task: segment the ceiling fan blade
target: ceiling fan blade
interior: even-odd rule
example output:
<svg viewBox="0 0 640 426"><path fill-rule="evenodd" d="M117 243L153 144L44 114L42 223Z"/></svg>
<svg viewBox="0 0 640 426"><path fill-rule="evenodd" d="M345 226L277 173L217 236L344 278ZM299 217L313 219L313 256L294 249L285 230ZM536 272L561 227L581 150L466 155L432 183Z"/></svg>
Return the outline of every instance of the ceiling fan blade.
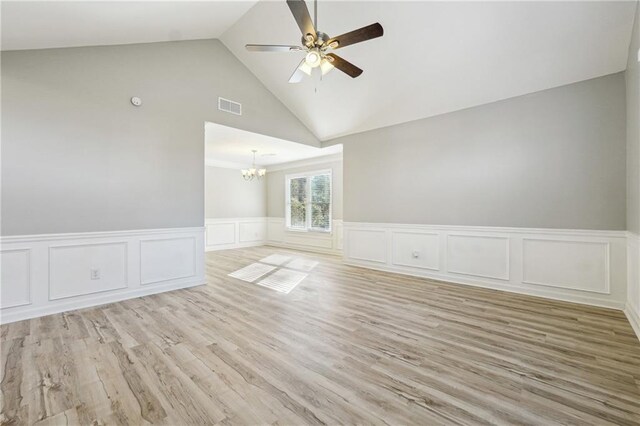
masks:
<svg viewBox="0 0 640 426"><path fill-rule="evenodd" d="M331 63L334 67L340 70L348 75L353 78L355 78L362 74L363 70L354 65L338 56L332 53L330 53L325 56L332 58Z"/></svg>
<svg viewBox="0 0 640 426"><path fill-rule="evenodd" d="M332 43L337 42L337 46L332 48L336 49L361 42L383 36L383 27L379 23L375 23L356 30L331 38L324 44L330 47Z"/></svg>
<svg viewBox="0 0 640 426"><path fill-rule="evenodd" d="M304 77L306 75L304 71L302 71L300 67L305 62L304 58L297 67L293 74L291 76L288 82L291 83L299 83Z"/></svg>
<svg viewBox="0 0 640 426"><path fill-rule="evenodd" d="M308 33L313 37L314 41L317 37L317 36L309 11L306 4L304 0L287 0L287 4L289 7L302 33L305 38Z"/></svg>
<svg viewBox="0 0 640 426"><path fill-rule="evenodd" d="M287 45L266 45L250 44L244 45L248 51L261 52L281 52L300 51L305 49L299 46Z"/></svg>

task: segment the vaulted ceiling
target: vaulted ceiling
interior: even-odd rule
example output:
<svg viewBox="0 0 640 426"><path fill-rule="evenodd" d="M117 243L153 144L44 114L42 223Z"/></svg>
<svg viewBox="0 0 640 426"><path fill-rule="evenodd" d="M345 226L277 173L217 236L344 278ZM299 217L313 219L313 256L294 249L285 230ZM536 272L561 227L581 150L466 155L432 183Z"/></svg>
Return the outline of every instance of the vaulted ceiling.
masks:
<svg viewBox="0 0 640 426"><path fill-rule="evenodd" d="M432 116L625 70L636 1L507 2L318 1L318 29L333 36L375 22L381 22L386 34L381 38L340 49L336 53L364 69L364 73L354 80L334 69L321 80L307 78L297 85L289 84L288 79L302 58L302 53L248 53L243 46L249 43L299 44L300 33L284 1L264 1L171 2L2 2L2 50L153 42L158 41L218 38L321 140Z"/></svg>
<svg viewBox="0 0 640 426"><path fill-rule="evenodd" d="M322 1L318 3L318 28L332 37L375 22L381 22L385 33L381 38L339 49L336 53L365 70L360 77L353 79L334 69L321 81L308 78L296 85L287 82L304 53L250 53L243 48L246 43L296 44L301 34L284 2L259 2L222 35L222 42L318 137L322 140L449 112L625 70L636 2L402 2L394 1L370 2Z"/></svg>
<svg viewBox="0 0 640 426"><path fill-rule="evenodd" d="M258 1L228 0L221 1L2 1L2 17L1 34L2 50L13 50L125 44L218 38Z"/></svg>

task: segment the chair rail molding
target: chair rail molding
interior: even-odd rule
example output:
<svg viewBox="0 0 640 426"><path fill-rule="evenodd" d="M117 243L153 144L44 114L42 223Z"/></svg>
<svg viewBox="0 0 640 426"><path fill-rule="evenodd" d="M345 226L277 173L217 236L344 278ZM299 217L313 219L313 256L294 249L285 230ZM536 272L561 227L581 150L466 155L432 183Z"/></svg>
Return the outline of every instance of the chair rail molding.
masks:
<svg viewBox="0 0 640 426"><path fill-rule="evenodd" d="M181 228L16 236L0 237L0 260L1 270L0 293L0 322L5 323L123 300L161 292L205 284L204 261L204 228L198 227Z"/></svg>
<svg viewBox="0 0 640 426"><path fill-rule="evenodd" d="M622 310L627 302L627 231L494 227L344 222L344 242L343 259L345 264L463 284Z"/></svg>

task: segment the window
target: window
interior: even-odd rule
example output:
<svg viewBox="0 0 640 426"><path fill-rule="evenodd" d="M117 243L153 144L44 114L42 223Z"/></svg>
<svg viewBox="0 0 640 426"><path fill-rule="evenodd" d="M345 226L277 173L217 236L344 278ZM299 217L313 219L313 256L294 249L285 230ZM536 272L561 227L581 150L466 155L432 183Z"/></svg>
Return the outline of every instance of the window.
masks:
<svg viewBox="0 0 640 426"><path fill-rule="evenodd" d="M285 181L287 227L293 230L310 231L331 232L331 170L327 171L321 171L291 175L287 175Z"/></svg>

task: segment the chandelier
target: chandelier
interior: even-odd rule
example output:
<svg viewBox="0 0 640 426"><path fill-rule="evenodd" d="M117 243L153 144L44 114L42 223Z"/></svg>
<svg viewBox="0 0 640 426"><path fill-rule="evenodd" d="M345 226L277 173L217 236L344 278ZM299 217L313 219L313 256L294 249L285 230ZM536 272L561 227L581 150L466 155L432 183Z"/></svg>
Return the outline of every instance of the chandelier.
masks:
<svg viewBox="0 0 640 426"><path fill-rule="evenodd" d="M243 178L248 181L250 181L257 177L257 179L260 179L266 175L266 169L262 168L257 170L255 163L255 158L257 150L252 150L253 156L253 163L250 169L243 169L241 170Z"/></svg>

